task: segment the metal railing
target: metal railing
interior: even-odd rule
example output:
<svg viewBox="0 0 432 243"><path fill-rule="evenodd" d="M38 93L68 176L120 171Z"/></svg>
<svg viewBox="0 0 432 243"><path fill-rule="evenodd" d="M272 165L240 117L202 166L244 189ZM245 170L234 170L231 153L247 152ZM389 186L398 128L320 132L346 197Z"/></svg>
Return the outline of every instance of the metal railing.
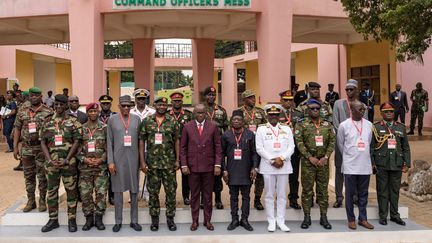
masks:
<svg viewBox="0 0 432 243"><path fill-rule="evenodd" d="M70 51L71 48L70 43L58 43L54 44L49 44L52 46L59 49L62 49Z"/></svg>
<svg viewBox="0 0 432 243"><path fill-rule="evenodd" d="M158 58L191 58L192 56L192 45L190 44L178 43L158 43L156 44L155 45L155 56Z"/></svg>

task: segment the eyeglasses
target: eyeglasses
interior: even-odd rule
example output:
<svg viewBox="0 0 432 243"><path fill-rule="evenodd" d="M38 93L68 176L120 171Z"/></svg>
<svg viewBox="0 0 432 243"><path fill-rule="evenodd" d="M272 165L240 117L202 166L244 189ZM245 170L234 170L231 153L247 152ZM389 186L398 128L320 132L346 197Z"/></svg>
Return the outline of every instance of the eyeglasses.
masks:
<svg viewBox="0 0 432 243"><path fill-rule="evenodd" d="M354 89L348 88L344 90L348 91L354 91Z"/></svg>
<svg viewBox="0 0 432 243"><path fill-rule="evenodd" d="M80 102L77 100L69 100L69 102Z"/></svg>
<svg viewBox="0 0 432 243"><path fill-rule="evenodd" d="M122 108L130 108L132 106L130 105L121 105Z"/></svg>
<svg viewBox="0 0 432 243"><path fill-rule="evenodd" d="M311 108L307 108L314 111L317 111L321 109L320 107L313 107Z"/></svg>
<svg viewBox="0 0 432 243"><path fill-rule="evenodd" d="M390 110L387 110L382 112L386 113L394 113L394 111Z"/></svg>

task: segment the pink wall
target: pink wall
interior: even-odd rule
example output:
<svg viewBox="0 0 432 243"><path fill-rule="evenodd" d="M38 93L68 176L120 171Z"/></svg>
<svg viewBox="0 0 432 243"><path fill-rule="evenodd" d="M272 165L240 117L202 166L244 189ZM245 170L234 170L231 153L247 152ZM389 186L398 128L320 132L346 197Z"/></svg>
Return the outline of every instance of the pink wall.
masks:
<svg viewBox="0 0 432 243"><path fill-rule="evenodd" d="M207 87L213 85L214 71L214 49L215 39L194 39L192 43L192 54L193 70L194 90L193 99L195 103L201 102L200 97L200 93Z"/></svg>
<svg viewBox="0 0 432 243"><path fill-rule="evenodd" d="M155 53L154 48L154 39L146 39L134 39L133 42L134 64L134 71L135 87L148 89L151 93L151 97L154 98L154 94L153 92L154 86L154 82L152 82L154 79L154 58L155 60L154 53Z"/></svg>
<svg viewBox="0 0 432 243"><path fill-rule="evenodd" d="M16 77L16 50L14 47L8 46L0 46L0 78L3 78Z"/></svg>
<svg viewBox="0 0 432 243"><path fill-rule="evenodd" d="M318 81L321 86L321 96L324 100L325 95L328 90L328 84L332 83L335 85L334 90L337 91L339 90L339 78L338 71L339 73L338 58L338 45L327 45L321 44L323 45L317 45Z"/></svg>
<svg viewBox="0 0 432 243"><path fill-rule="evenodd" d="M20 17L31 16L61 15L68 14L68 0L15 0L0 0L0 18Z"/></svg>

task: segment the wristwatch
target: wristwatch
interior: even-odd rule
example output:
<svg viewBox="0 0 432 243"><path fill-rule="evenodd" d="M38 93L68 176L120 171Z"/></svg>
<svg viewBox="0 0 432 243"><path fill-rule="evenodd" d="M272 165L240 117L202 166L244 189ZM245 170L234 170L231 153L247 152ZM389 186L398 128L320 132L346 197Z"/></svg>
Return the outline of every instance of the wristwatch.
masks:
<svg viewBox="0 0 432 243"><path fill-rule="evenodd" d="M285 158L282 156L278 157L283 161L281 162L285 162Z"/></svg>

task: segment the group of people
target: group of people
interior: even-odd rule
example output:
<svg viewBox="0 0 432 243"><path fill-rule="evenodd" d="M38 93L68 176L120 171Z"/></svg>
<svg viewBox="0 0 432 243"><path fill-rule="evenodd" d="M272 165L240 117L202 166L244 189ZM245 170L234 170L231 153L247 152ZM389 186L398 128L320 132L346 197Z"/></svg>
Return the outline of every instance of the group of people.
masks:
<svg viewBox="0 0 432 243"><path fill-rule="evenodd" d="M248 89L241 94L244 105L233 111L229 120L226 110L215 102L217 93L215 87L207 87L203 93L205 102L195 105L192 113L183 107L183 93L173 92L170 97L171 109L167 109L169 101L166 97L155 97L152 108L148 105L150 94L146 89L135 89L133 98L127 95L119 97L119 114L111 111L112 98L107 95L101 96L98 103L91 103L86 106L86 113L79 111L79 97L60 94L55 96L52 109L42 103L42 91L36 87L30 88L28 102L19 107L14 127L14 157L22 160L28 201L23 210L27 212L37 208L49 212L49 220L41 232L48 232L58 227L58 191L61 178L67 195L68 228L71 233L77 231L76 218L77 201L80 197L86 221L82 229L86 231L94 227L100 230L105 229L103 221L107 197L115 206L115 224L111 230L118 232L122 228L123 193L130 191L130 227L139 232L143 228L138 222L138 200L140 171L145 174L144 194L148 193L149 211L151 219L150 231L159 230L160 201L159 196L162 185L165 192L167 228L175 232L176 194L177 185L176 171L181 170L183 203L191 206L192 222L189 230L194 231L199 227L199 210L204 209L204 228L215 230L211 222L213 198L217 209L224 209L221 197L224 180L229 189L232 220L226 229L232 230L240 226L251 232L253 228L249 222L251 188L254 184L254 208L267 211L268 231L273 232L278 228L286 232L290 230L285 221L288 188L289 207L304 211L304 219L300 226L306 230L311 224L311 209L315 201L321 210L320 224L326 229L333 228L327 218L329 170L330 155L335 151L336 181L336 201L333 207L341 207L343 202L342 187L345 182L346 209L349 229L355 229L357 225L353 205L357 203L359 210L358 224L369 229L374 228L367 220L366 210L370 175L376 172L380 223L386 226L389 210L391 221L405 225L398 212L398 199L401 176L410 166L410 152L405 125L395 121L395 106L386 101L379 108L384 119L373 124L367 120L369 108L359 100L358 81L350 79L345 86L347 99L336 99L333 106L320 98L320 84L309 81L307 93L296 106L294 92L287 90L280 93L280 104L269 104L263 109L256 107L256 94ZM39 202L36 206L35 193L36 177L39 182ZM299 175L300 171L302 191L299 205ZM241 193L241 214L239 218L239 197ZM265 208L261 202L261 197L264 192ZM18 149L18 143L22 143L22 149Z"/></svg>

